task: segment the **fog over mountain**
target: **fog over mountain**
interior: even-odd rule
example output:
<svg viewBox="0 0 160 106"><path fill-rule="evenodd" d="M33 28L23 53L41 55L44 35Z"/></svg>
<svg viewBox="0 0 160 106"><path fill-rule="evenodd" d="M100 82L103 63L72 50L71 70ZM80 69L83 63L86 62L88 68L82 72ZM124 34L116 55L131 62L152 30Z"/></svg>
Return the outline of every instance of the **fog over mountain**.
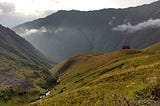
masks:
<svg viewBox="0 0 160 106"><path fill-rule="evenodd" d="M74 10L68 11L59 11L49 16L19 25L12 29L29 41L44 54L54 61L60 61L68 57L73 56L78 54L94 52L108 52L116 50L121 49L122 45L129 45L133 48L138 49L146 47L155 43L160 42L160 35L159 37L160 31L160 0L151 4L123 9L107 9L92 11L84 12L86 11L78 11Z"/></svg>
<svg viewBox="0 0 160 106"><path fill-rule="evenodd" d="M156 20L151 19L150 20L140 23L139 23L136 25L131 25L130 23L121 25L117 25L119 26L113 28L113 30L118 31L126 31L130 33L134 32L148 28L159 28L160 26L160 19L154 19Z"/></svg>

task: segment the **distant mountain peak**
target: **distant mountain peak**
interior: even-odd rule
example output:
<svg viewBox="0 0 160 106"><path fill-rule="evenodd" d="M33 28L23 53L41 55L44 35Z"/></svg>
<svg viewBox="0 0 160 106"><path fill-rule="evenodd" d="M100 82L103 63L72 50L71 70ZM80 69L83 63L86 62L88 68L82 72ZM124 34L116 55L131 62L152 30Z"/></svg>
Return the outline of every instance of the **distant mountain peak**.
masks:
<svg viewBox="0 0 160 106"><path fill-rule="evenodd" d="M126 43L137 49L146 47L155 43L160 42L159 29L159 25L155 24L156 20L160 19L160 0L152 3L139 6L135 7L131 7L123 9L106 9L91 11L83 11L71 10L67 11L65 10L61 10L46 17L16 26L13 29L20 34L24 35L26 30L31 31L29 30L36 29L38 33L33 33L29 36L24 37L33 44L37 48L42 52L53 60L60 61L71 56L83 53L94 52L108 52L116 50L121 48L124 43ZM45 28L46 32L39 31L41 28ZM112 30L115 28L121 28L121 30ZM130 29L133 33L128 33ZM154 21L153 25L147 25L152 23ZM151 18L153 21L149 21ZM153 27L154 24L157 27Z"/></svg>

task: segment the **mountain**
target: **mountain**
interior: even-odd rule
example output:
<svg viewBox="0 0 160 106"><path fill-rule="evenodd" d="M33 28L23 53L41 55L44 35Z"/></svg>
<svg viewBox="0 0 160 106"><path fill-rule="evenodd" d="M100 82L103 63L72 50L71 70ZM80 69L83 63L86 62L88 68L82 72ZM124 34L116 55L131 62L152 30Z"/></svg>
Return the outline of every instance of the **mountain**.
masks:
<svg viewBox="0 0 160 106"><path fill-rule="evenodd" d="M65 60L58 64L51 70L52 74L59 76L59 84L52 90L50 95L46 98L37 101L29 106L89 106L160 106L160 76L159 78L160 70L160 44L159 44L146 48L143 50L133 50L129 49L116 51L111 53L104 53L86 54L75 56Z"/></svg>
<svg viewBox="0 0 160 106"><path fill-rule="evenodd" d="M0 47L2 50L3 52L3 50L7 51L12 54L15 55L16 55L29 62L31 62L27 64L31 64L43 66L49 66L50 63L49 62L46 58L47 57L45 57L38 51L27 41L19 36L13 31L8 28L6 28L1 25L0 26Z"/></svg>
<svg viewBox="0 0 160 106"><path fill-rule="evenodd" d="M108 52L113 51L119 49L124 45L129 45L133 48L138 49L144 48L150 45L160 42L160 35L159 37L160 31L159 29L160 25L160 1L136 7L132 7L123 9L107 9L92 11L78 11L74 10L68 11L63 10L52 14L44 18L42 18L16 26L12 29L22 36L48 57L53 60L57 61L57 62L74 55L85 53L98 52Z"/></svg>
<svg viewBox="0 0 160 106"><path fill-rule="evenodd" d="M92 11L75 11L77 10L65 11L65 10L54 13L49 16L19 25L13 28L14 30L34 45L38 49L48 57L54 61L58 62L68 57L73 56L78 54L94 52L108 52L113 51L119 49L123 45L129 45L133 48L139 49L144 48L150 45L160 42L159 34L160 32L159 28L160 26L160 0L151 4L141 5L143 6L134 7L123 9L107 9Z"/></svg>
<svg viewBox="0 0 160 106"><path fill-rule="evenodd" d="M35 100L39 98L38 96L43 93L48 89L55 85L56 84L55 79L48 70L51 66L51 64L46 57L45 57L27 41L8 28L4 27L0 24L0 105L3 106L10 106L19 105L22 103L27 103Z"/></svg>

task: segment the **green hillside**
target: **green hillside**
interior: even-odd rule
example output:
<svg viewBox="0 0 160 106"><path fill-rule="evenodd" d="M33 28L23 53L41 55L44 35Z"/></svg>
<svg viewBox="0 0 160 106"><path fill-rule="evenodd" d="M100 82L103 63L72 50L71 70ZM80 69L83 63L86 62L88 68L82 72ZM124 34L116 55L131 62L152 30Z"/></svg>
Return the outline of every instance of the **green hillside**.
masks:
<svg viewBox="0 0 160 106"><path fill-rule="evenodd" d="M156 52L160 52L160 43L153 45L144 49L145 51Z"/></svg>
<svg viewBox="0 0 160 106"><path fill-rule="evenodd" d="M65 60L56 66L51 70L53 75L57 74L56 75L60 77L60 83L51 91L51 95L42 100L38 100L38 101L34 103L28 105L35 106L143 106L160 106L160 75L159 77L160 71L160 52L158 49L160 48L160 44L157 45L153 46L143 50L120 50L115 52L103 54L99 53L95 54L89 54L76 56L69 59Z"/></svg>
<svg viewBox="0 0 160 106"><path fill-rule="evenodd" d="M19 105L20 106L23 104L29 103L38 99L39 99L39 95L45 93L47 89L51 89L56 83L55 79L48 70L50 66L50 62L40 53L29 43L24 39L19 36L14 32L8 28L6 28L0 25L0 106L15 106Z"/></svg>

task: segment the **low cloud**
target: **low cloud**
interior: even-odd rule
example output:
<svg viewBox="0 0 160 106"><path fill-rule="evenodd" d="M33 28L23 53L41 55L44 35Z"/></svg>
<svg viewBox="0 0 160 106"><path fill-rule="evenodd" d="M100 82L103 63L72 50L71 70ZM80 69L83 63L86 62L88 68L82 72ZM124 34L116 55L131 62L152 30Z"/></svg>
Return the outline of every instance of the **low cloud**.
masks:
<svg viewBox="0 0 160 106"><path fill-rule="evenodd" d="M22 33L19 34L24 37L37 33L42 33L47 32L47 31L45 27L41 27L40 29L27 29Z"/></svg>
<svg viewBox="0 0 160 106"><path fill-rule="evenodd" d="M155 20L151 19L150 20L134 25L133 25L129 23L128 24L118 25L118 26L113 28L114 31L124 31L130 33L131 33L141 30L148 28L156 28L160 27L160 19L153 19Z"/></svg>
<svg viewBox="0 0 160 106"><path fill-rule="evenodd" d="M63 34L64 29L60 27L58 28L47 29L44 27L42 27L38 29L30 29L18 28L23 32L16 32L20 34L18 35L22 35L20 36L25 37L35 34L41 35L46 32L51 33L57 34L62 32Z"/></svg>

